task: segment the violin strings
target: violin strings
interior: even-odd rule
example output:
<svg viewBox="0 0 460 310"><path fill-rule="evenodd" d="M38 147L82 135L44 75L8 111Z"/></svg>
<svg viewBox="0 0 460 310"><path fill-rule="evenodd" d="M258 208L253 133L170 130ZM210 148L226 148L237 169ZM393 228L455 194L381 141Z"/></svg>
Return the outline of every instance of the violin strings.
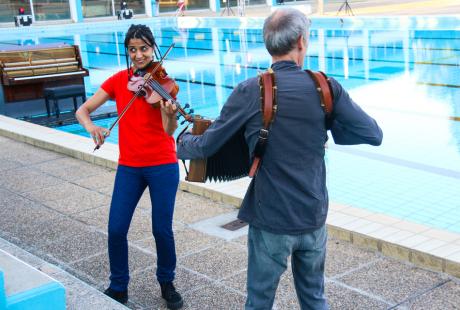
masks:
<svg viewBox="0 0 460 310"><path fill-rule="evenodd" d="M149 85L165 99L170 100L174 100L170 94L166 92L163 88L157 81L153 79L149 79Z"/></svg>
<svg viewBox="0 0 460 310"><path fill-rule="evenodd" d="M150 78L148 81L150 86L157 92L165 99L170 100L176 105L180 113L185 117L187 113L185 111L181 106L179 102L178 102L166 91L164 89L156 80Z"/></svg>

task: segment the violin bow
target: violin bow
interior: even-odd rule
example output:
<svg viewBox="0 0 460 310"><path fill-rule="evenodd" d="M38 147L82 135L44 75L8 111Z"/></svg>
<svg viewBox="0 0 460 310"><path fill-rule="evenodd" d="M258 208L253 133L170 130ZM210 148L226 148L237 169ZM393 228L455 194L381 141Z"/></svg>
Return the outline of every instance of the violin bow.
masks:
<svg viewBox="0 0 460 310"><path fill-rule="evenodd" d="M145 78L144 77L144 82L125 107L117 118L112 124L109 128L109 133L112 130L125 114L130 107L133 103L136 98L141 92L151 77L161 65L163 61L175 45L174 41L169 48L167 50L149 75ZM94 149L93 152L94 152L99 149L101 145L97 144Z"/></svg>

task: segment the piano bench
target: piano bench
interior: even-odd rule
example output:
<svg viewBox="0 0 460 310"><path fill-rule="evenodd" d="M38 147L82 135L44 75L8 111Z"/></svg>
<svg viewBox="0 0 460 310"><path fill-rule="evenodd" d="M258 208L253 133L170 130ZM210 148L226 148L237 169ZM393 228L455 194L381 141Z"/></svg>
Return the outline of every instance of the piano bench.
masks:
<svg viewBox="0 0 460 310"><path fill-rule="evenodd" d="M53 104L55 109L56 117L59 118L60 112L58 101L60 99L73 98L73 102L75 111L76 111L78 107L77 102L77 97L82 97L82 102L86 102L86 93L84 85L67 85L65 86L60 86L54 87L44 88L43 92L44 94L46 108L48 117L50 116L50 110L49 101L53 99Z"/></svg>

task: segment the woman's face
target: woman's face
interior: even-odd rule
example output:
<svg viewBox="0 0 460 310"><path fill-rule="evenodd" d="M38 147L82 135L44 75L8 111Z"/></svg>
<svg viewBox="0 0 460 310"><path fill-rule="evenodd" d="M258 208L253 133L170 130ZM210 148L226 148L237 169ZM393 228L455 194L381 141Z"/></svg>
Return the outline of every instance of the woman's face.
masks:
<svg viewBox="0 0 460 310"><path fill-rule="evenodd" d="M134 38L129 40L128 46L128 50L129 56L134 66L138 69L144 69L153 59L153 48L145 43L143 40Z"/></svg>

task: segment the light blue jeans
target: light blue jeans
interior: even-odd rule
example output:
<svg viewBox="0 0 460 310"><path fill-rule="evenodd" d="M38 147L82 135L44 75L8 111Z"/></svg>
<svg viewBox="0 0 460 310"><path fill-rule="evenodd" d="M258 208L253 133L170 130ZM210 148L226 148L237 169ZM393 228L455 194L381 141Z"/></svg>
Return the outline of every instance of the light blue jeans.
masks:
<svg viewBox="0 0 460 310"><path fill-rule="evenodd" d="M297 296L302 310L308 309L321 310L329 309L324 294L324 269L326 249L327 233L325 225L315 231L300 235L287 235L275 234L250 226L248 236L248 260L247 283L247 298L245 306L245 310L254 310L271 309L273 305L276 291L281 276L287 268L287 259L291 254L291 263Z"/></svg>

